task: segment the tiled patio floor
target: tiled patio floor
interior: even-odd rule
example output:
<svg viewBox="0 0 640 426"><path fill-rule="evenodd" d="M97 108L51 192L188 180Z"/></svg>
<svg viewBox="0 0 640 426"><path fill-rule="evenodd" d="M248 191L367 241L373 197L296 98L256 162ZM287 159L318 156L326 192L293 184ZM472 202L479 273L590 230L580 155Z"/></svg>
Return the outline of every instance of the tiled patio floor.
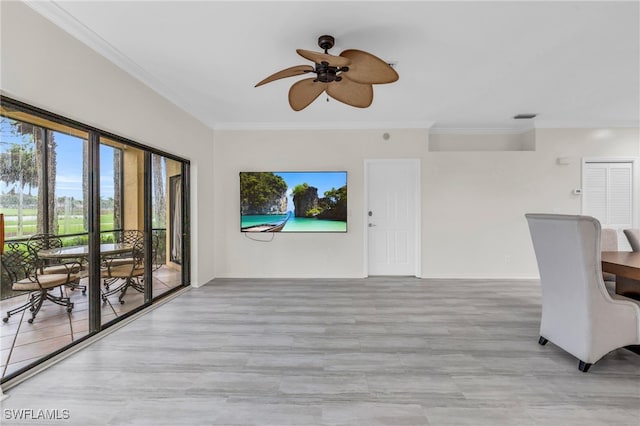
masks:
<svg viewBox="0 0 640 426"><path fill-rule="evenodd" d="M6 323L0 321L0 373L4 377L75 341L88 334L88 294L83 296L81 291L64 288L66 293L74 304L73 312L67 313L65 307L46 301L32 324L26 322L32 316L28 310L12 315ZM101 303L102 325L141 305L143 301L143 294L129 288L124 298L125 303L121 304L118 299L118 293L109 296L106 302ZM181 272L163 267L153 272L153 293L155 297L181 284ZM7 311L25 302L28 297L27 293L0 302L0 314L4 319ZM59 289L54 289L56 295Z"/></svg>

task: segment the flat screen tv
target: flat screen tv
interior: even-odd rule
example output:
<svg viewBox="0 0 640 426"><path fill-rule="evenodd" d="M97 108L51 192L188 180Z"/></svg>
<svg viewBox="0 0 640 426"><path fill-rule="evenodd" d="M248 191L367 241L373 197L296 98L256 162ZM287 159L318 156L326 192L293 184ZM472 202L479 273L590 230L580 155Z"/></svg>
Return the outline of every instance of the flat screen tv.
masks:
<svg viewBox="0 0 640 426"><path fill-rule="evenodd" d="M240 172L240 208L242 232L347 232L347 171L310 171L308 172Z"/></svg>

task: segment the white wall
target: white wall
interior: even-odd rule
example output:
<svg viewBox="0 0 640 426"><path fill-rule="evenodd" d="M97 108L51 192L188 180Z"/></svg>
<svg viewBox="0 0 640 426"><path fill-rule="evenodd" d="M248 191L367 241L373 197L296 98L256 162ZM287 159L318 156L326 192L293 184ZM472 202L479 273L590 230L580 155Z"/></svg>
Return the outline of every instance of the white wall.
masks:
<svg viewBox="0 0 640 426"><path fill-rule="evenodd" d="M371 130L361 131L347 130L281 131L215 131L215 202L217 207L214 212L216 236L216 277L363 277L364 162L364 158L420 158L426 153L428 137L427 130L412 130L390 131L391 137L387 142L382 137L383 131ZM239 171L304 171L330 170L348 171L348 232L344 234L277 234L271 243L261 243L250 240L240 232Z"/></svg>
<svg viewBox="0 0 640 426"><path fill-rule="evenodd" d="M1 13L1 68L0 81L3 94L41 108L191 160L192 174L192 285L200 285L213 278L215 274L211 260L214 255L213 238L213 224L209 216L213 208L213 193L208 190L214 177L211 167L213 160L213 131L163 98L51 23L22 3L2 1Z"/></svg>
<svg viewBox="0 0 640 426"><path fill-rule="evenodd" d="M580 186L580 161L581 157L640 156L639 129L598 130L578 129L537 129L534 151L430 151L427 130L390 130L391 138L384 142L381 131L219 131L215 133L19 2L2 2L1 19L2 40L0 77L2 93L22 101L192 160L192 281L196 286L216 277L358 277L363 275L364 159L383 158L419 158L422 162L422 273L424 277L536 277L537 271L524 216L527 211L580 213L581 200L570 191ZM347 170L349 174L349 232L345 234L280 234L269 244L250 241L239 232L239 171L255 170ZM571 165L557 166L556 157L570 157ZM487 143L485 134L483 146L505 146L504 142ZM438 148L446 144L446 138L438 137ZM466 136L456 147L469 143Z"/></svg>
<svg viewBox="0 0 640 426"><path fill-rule="evenodd" d="M215 198L216 272L218 277L363 277L364 257L363 235L364 203L363 192L364 160L372 158L420 158L422 163L422 276L433 278L457 277L476 278L529 278L539 276L524 214L528 212L553 212L575 214L581 213L581 199L571 191L581 186L581 157L600 157L640 156L640 134L637 129L537 129L535 133L535 151L461 151L460 146L469 142L469 136L438 136L438 151L429 151L429 136L426 130L391 130L388 142L382 139L383 131L365 130L337 131L301 130L281 131L215 131ZM291 171L297 170L348 170L349 220L347 234L277 234L271 243L260 243L249 240L239 230L239 171ZM497 135L498 144L487 143L487 135L482 135L483 146L504 146L503 135ZM558 157L568 157L570 164L562 167L555 162ZM453 152L446 152L447 141L455 147Z"/></svg>
<svg viewBox="0 0 640 426"><path fill-rule="evenodd" d="M536 129L535 151L483 152L433 152L423 166L423 174L428 174L424 215L429 241L424 252L424 275L436 277L538 277L537 269L524 214L530 212L581 214L581 197L573 194L571 190L581 187L581 157L599 157L640 156L640 135L637 129ZM568 157L570 165L557 165L557 157Z"/></svg>

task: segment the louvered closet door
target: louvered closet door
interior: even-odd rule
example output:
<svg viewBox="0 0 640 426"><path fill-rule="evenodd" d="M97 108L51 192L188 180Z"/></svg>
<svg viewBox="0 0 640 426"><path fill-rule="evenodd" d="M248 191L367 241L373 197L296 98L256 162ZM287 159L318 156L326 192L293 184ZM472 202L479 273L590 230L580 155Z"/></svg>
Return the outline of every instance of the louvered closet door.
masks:
<svg viewBox="0 0 640 426"><path fill-rule="evenodd" d="M631 228L633 224L633 170L632 163L621 162L617 163L594 163L585 163L583 191L583 214L593 216L599 220L603 228L613 228L618 230L619 250L628 250L628 245L621 229Z"/></svg>

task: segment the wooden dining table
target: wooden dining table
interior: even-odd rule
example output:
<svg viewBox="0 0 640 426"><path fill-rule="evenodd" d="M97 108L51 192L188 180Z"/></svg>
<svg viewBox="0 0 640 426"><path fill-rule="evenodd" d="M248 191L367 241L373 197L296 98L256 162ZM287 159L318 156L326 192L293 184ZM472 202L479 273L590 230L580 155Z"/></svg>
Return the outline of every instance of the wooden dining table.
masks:
<svg viewBox="0 0 640 426"><path fill-rule="evenodd" d="M612 252L602 252L601 257L602 271L616 275L616 293L628 297L640 300L640 252L630 252L614 251Z"/></svg>

